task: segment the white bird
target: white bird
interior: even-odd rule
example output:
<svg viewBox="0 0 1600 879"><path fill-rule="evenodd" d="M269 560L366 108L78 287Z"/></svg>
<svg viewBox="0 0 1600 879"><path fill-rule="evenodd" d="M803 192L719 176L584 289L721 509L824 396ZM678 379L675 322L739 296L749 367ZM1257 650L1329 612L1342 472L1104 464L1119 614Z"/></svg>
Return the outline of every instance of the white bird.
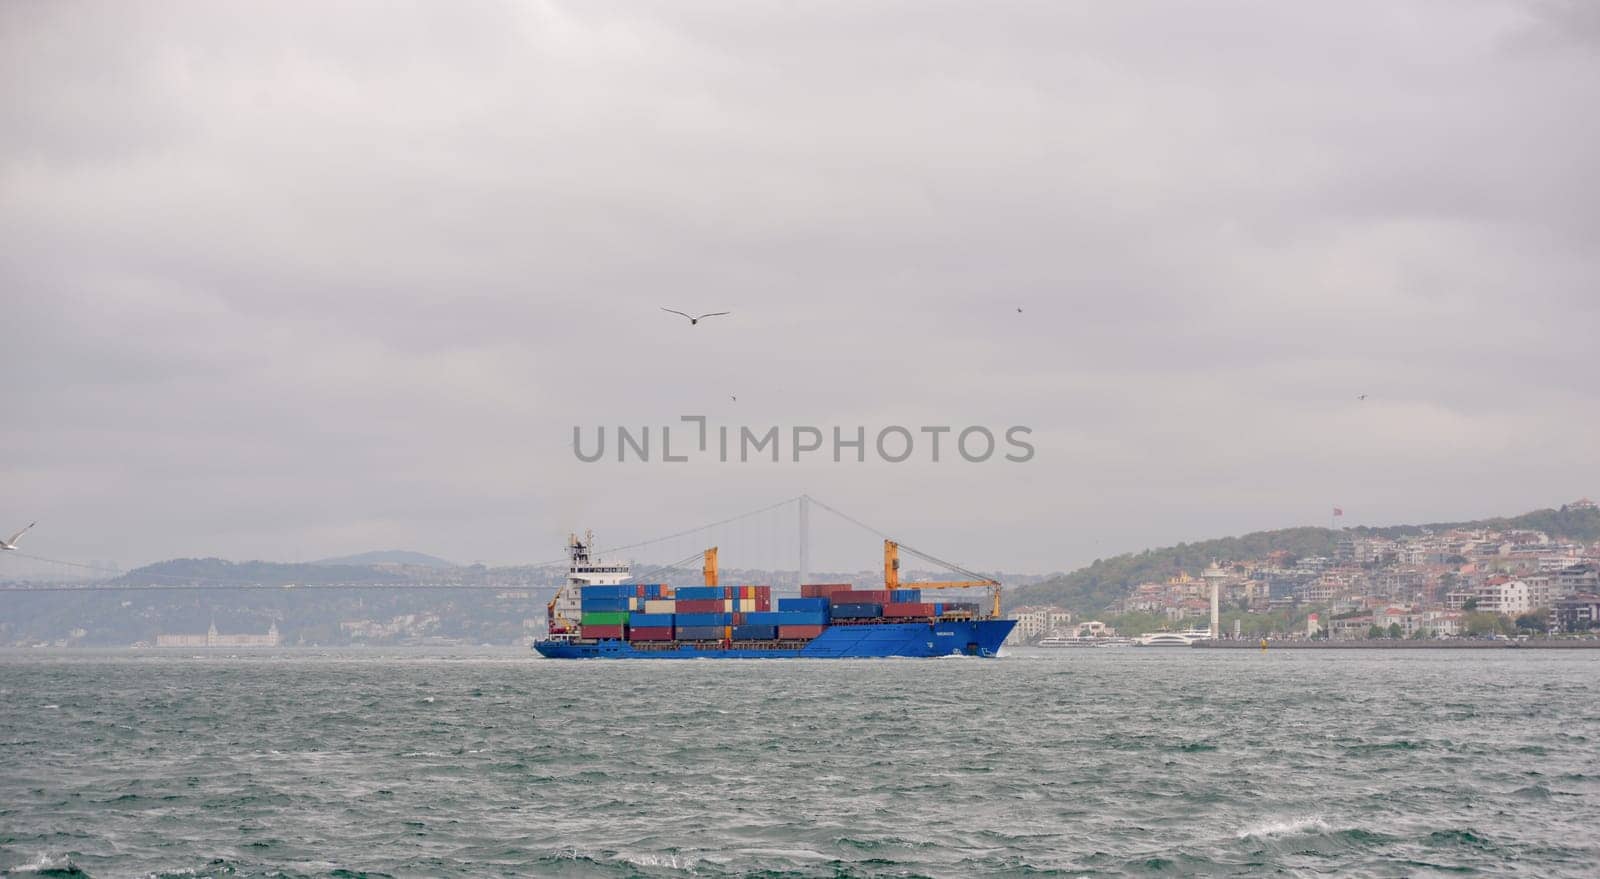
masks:
<svg viewBox="0 0 1600 879"><path fill-rule="evenodd" d="M697 325L700 320L708 317L724 315L730 314L732 312L719 312L702 314L698 316L693 316L683 312L663 307L662 306L661 310L682 316L688 319L692 325Z"/></svg>
<svg viewBox="0 0 1600 879"><path fill-rule="evenodd" d="M7 539L0 542L0 550L15 550L18 539L38 523L33 522L24 528L13 534Z"/></svg>

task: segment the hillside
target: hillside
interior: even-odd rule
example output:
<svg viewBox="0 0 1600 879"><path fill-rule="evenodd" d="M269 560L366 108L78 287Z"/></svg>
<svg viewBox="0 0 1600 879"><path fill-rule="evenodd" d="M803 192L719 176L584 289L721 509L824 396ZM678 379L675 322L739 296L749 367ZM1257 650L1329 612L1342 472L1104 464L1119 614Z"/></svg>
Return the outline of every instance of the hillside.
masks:
<svg viewBox="0 0 1600 879"><path fill-rule="evenodd" d="M358 554L318 560L311 563L317 565L348 565L359 566L382 565L401 565L442 569L458 567L455 563L438 557L419 552L403 550L388 550L367 552Z"/></svg>
<svg viewBox="0 0 1600 879"><path fill-rule="evenodd" d="M1007 605L1055 604L1083 613L1098 613L1139 583L1164 580L1182 570L1195 574L1211 561L1262 557L1278 550L1296 557L1332 554L1342 535L1397 537L1456 528L1526 529L1543 531L1555 537L1586 542L1600 539L1600 510L1563 508L1538 510L1513 517L1473 521L1334 530L1315 526L1256 532L1236 537L1220 538L1095 560L1089 566L1008 592Z"/></svg>
<svg viewBox="0 0 1600 879"><path fill-rule="evenodd" d="M174 584L208 585L249 584L284 585L326 585L344 583L388 582L396 579L394 574L376 568L363 566L284 563L257 561L233 562L217 558L187 558L169 560L138 568L123 575L112 582L129 585Z"/></svg>

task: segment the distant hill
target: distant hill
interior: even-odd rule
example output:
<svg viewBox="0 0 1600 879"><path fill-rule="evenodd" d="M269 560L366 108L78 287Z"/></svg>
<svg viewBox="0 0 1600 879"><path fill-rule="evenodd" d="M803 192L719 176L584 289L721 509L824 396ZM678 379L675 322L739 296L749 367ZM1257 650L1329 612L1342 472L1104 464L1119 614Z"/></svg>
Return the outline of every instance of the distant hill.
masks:
<svg viewBox="0 0 1600 879"><path fill-rule="evenodd" d="M281 563L258 561L233 562L217 558L186 558L168 560L129 571L113 582L131 585L235 585L263 584L270 585L328 585L346 583L371 583L392 581L395 575L370 566Z"/></svg>
<svg viewBox="0 0 1600 879"><path fill-rule="evenodd" d="M319 565L343 565L362 566L392 564L436 568L453 568L458 566L453 562L423 553L402 550L371 551L369 552L346 556L318 560L310 564Z"/></svg>
<svg viewBox="0 0 1600 879"><path fill-rule="evenodd" d="M1519 516L1472 521L1335 530L1313 526L1257 532L1099 559L1085 567L1007 592L1007 605L1055 604L1082 613L1098 613L1140 583L1161 581L1179 572L1197 573L1213 559L1226 560L1257 558L1279 550L1296 557L1332 555L1341 535L1400 537L1456 528L1525 529L1542 531L1558 538L1588 542L1600 539L1600 510L1563 508L1533 511Z"/></svg>

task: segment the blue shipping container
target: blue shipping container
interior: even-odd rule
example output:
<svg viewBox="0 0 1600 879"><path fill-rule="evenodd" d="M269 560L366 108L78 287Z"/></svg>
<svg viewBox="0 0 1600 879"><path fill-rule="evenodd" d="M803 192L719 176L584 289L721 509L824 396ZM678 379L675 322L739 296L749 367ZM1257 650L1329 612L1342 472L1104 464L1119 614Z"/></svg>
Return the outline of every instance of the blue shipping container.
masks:
<svg viewBox="0 0 1600 879"><path fill-rule="evenodd" d="M917 603L921 602L920 589L898 589L891 591L892 601L896 603Z"/></svg>
<svg viewBox="0 0 1600 879"><path fill-rule="evenodd" d="M679 627L676 631L676 639L689 641L700 640L722 640L725 633L725 628L720 626L709 626L705 627Z"/></svg>
<svg viewBox="0 0 1600 879"><path fill-rule="evenodd" d="M636 587L632 585L586 585L579 588L582 598L608 598L631 597L636 595Z"/></svg>
<svg viewBox="0 0 1600 879"><path fill-rule="evenodd" d="M592 598L585 595L581 600L581 610L585 612L625 612L631 609L629 598Z"/></svg>
<svg viewBox="0 0 1600 879"><path fill-rule="evenodd" d="M826 612L829 606L828 598L779 598L777 611L795 611Z"/></svg>
<svg viewBox="0 0 1600 879"><path fill-rule="evenodd" d="M725 600L723 587L701 587L680 587L676 590L675 598L679 600Z"/></svg>
<svg viewBox="0 0 1600 879"><path fill-rule="evenodd" d="M882 606L877 604L846 604L842 605L833 605L831 609L831 618L836 619L847 619L874 618L882 616Z"/></svg>
<svg viewBox="0 0 1600 879"><path fill-rule="evenodd" d="M768 625L779 626L802 625L825 625L828 621L826 612L814 611L781 611L777 612L749 612L744 615L745 623L749 625Z"/></svg>
<svg viewBox="0 0 1600 879"><path fill-rule="evenodd" d="M728 626L732 623L731 614L723 613L703 613L701 614L676 614L676 624L680 627Z"/></svg>
<svg viewBox="0 0 1600 879"><path fill-rule="evenodd" d="M734 640L776 640L776 627L768 625L742 625L744 626L734 626L732 636Z"/></svg>
<svg viewBox="0 0 1600 879"><path fill-rule="evenodd" d="M635 628L654 628L671 627L674 623L674 614L652 614L635 612L630 614L629 625Z"/></svg>

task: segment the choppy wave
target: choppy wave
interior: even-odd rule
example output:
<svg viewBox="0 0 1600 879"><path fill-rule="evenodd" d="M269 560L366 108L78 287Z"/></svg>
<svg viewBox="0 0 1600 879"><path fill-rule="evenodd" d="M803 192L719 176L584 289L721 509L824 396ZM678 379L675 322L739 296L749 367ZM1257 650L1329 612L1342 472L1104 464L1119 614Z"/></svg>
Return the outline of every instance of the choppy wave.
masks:
<svg viewBox="0 0 1600 879"><path fill-rule="evenodd" d="M1239 831L1236 836L1241 839L1252 837L1281 836L1299 834L1309 831L1326 831L1330 829L1328 824L1319 816L1302 817L1268 820L1253 824Z"/></svg>
<svg viewBox="0 0 1600 879"><path fill-rule="evenodd" d="M62 854L40 853L33 860L7 868L4 872L7 876L69 877L85 877L89 875L74 863L70 855Z"/></svg>
<svg viewBox="0 0 1600 879"><path fill-rule="evenodd" d="M1600 775L1583 768L1600 762L1599 710L1590 694L1600 664L1584 656L1435 657L1425 654L1317 655L1112 651L1011 653L1002 661L753 661L562 663L502 655L241 654L235 657L0 655L7 709L0 717L0 870L8 876L183 877L525 876L840 879L895 877L1437 874L1591 876L1600 857Z"/></svg>

